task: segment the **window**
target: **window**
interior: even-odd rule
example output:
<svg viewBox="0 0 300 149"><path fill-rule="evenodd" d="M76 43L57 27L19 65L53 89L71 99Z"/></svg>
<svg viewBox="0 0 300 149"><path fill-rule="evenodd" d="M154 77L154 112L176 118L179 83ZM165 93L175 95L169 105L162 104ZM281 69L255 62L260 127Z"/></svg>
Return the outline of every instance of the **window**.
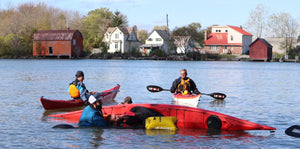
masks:
<svg viewBox="0 0 300 149"><path fill-rule="evenodd" d="M74 38L73 40L73 44L75 47L76 43L76 40Z"/></svg>
<svg viewBox="0 0 300 149"><path fill-rule="evenodd" d="M53 53L53 48L51 47L49 47L49 55L52 55Z"/></svg>
<svg viewBox="0 0 300 149"><path fill-rule="evenodd" d="M156 38L156 41L162 41L162 39L160 38Z"/></svg>
<svg viewBox="0 0 300 149"><path fill-rule="evenodd" d="M227 46L224 46L224 49L227 49Z"/></svg>
<svg viewBox="0 0 300 149"><path fill-rule="evenodd" d="M115 43L115 49L118 49L118 43Z"/></svg>
<svg viewBox="0 0 300 149"><path fill-rule="evenodd" d="M228 32L228 30L225 30L225 32Z"/></svg>
<svg viewBox="0 0 300 149"><path fill-rule="evenodd" d="M218 32L218 30L215 31Z"/></svg>
<svg viewBox="0 0 300 149"><path fill-rule="evenodd" d="M115 39L119 39L119 34L115 34Z"/></svg>
<svg viewBox="0 0 300 149"><path fill-rule="evenodd" d="M148 41L153 41L153 39L151 38L149 38Z"/></svg>
<svg viewBox="0 0 300 149"><path fill-rule="evenodd" d="M216 51L218 47L216 45L212 45L211 47L210 45L210 50L212 51Z"/></svg>
<svg viewBox="0 0 300 149"><path fill-rule="evenodd" d="M231 41L233 41L233 36L231 34Z"/></svg>

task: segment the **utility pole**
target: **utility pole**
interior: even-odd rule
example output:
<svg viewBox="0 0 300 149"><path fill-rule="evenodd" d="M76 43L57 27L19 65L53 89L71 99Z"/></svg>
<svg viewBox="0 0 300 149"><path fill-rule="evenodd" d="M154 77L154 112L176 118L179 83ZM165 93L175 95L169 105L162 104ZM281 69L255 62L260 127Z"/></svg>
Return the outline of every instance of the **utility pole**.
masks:
<svg viewBox="0 0 300 149"><path fill-rule="evenodd" d="M169 30L168 21L168 14L166 14L167 27L167 30Z"/></svg>

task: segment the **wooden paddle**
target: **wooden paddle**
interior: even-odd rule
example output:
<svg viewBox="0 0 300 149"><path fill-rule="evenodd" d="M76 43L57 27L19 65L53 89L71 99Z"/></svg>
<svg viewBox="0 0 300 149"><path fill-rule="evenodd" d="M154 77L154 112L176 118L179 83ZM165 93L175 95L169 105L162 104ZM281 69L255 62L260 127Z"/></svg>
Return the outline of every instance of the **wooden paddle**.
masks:
<svg viewBox="0 0 300 149"><path fill-rule="evenodd" d="M168 89L163 89L162 87L154 85L148 85L147 88L147 90L154 93L156 92L167 91L171 91ZM200 94L203 95L207 95L212 97L216 99L225 99L226 97L226 95L222 93L218 93L216 92L214 93L209 94L203 93Z"/></svg>

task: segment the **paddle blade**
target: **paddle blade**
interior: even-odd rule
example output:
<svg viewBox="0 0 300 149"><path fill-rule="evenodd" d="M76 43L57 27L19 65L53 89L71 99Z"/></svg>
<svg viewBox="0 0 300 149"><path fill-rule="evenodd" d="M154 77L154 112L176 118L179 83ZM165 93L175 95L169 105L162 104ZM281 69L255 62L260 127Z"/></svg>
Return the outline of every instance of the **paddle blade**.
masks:
<svg viewBox="0 0 300 149"><path fill-rule="evenodd" d="M163 88L160 87L155 85L148 85L147 88L148 91L153 92L158 92L163 91Z"/></svg>
<svg viewBox="0 0 300 149"><path fill-rule="evenodd" d="M222 93L211 93L210 96L216 99L225 99L226 97L226 95Z"/></svg>
<svg viewBox="0 0 300 149"><path fill-rule="evenodd" d="M294 125L285 130L285 132L287 135L295 137L300 138L300 125Z"/></svg>

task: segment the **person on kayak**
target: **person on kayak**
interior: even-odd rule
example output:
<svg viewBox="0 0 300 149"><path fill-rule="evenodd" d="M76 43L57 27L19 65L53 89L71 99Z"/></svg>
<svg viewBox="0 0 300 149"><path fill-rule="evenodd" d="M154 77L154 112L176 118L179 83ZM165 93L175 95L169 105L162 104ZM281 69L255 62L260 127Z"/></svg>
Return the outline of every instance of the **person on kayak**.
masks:
<svg viewBox="0 0 300 149"><path fill-rule="evenodd" d="M174 80L174 83L173 81L172 86L170 90L171 93L176 93L174 94L180 93L184 95L188 94L192 94L192 93L196 94L200 94L200 93L197 88L196 85L193 80L188 77L187 76L187 71L186 69L182 69L180 72L180 77L178 79Z"/></svg>
<svg viewBox="0 0 300 149"><path fill-rule="evenodd" d="M127 113L126 111L124 115L108 115L106 118L106 122L107 122L109 126L117 126L135 128L144 128L145 126L145 121L148 117L155 116L165 116L160 113L156 111L145 107L138 106L131 108Z"/></svg>
<svg viewBox="0 0 300 149"><path fill-rule="evenodd" d="M132 104L133 102L132 103L132 98L130 96L126 96L128 97L125 97L123 102L120 103L122 104Z"/></svg>
<svg viewBox="0 0 300 149"><path fill-rule="evenodd" d="M77 71L75 75L76 79L71 83L70 82L69 88L69 92L72 98L73 97L75 99L81 98L80 99L86 102L90 95L88 90L86 88L85 84L83 83L84 77L84 73L81 71Z"/></svg>
<svg viewBox="0 0 300 149"><path fill-rule="evenodd" d="M95 127L93 126L100 127L106 127L107 125L107 124L104 120L102 112L102 101L100 98L96 99L92 94L87 101L91 104L86 107L85 108L82 113L78 124L79 127Z"/></svg>

